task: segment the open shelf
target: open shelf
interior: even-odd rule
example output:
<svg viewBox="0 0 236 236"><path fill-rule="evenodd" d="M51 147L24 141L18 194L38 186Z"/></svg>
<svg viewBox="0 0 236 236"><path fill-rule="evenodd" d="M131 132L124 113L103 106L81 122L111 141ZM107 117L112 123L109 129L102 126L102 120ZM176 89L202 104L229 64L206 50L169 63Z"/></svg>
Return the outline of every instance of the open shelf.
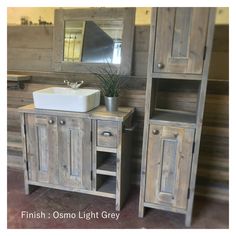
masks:
<svg viewBox="0 0 236 236"><path fill-rule="evenodd" d="M195 127L196 121L196 115L193 113L182 112L171 110L164 110L160 109L160 110L157 109L152 115L150 119L150 123L160 123L164 124L168 123L169 124L171 122L176 124L174 125L180 124L184 125L191 126Z"/></svg>
<svg viewBox="0 0 236 236"><path fill-rule="evenodd" d="M116 154L114 153L98 152L97 150L97 164L96 173L99 174L107 175L112 176L116 176Z"/></svg>
<svg viewBox="0 0 236 236"><path fill-rule="evenodd" d="M112 176L98 175L97 176L97 191L100 192L111 194L115 194L116 192L116 178Z"/></svg>
<svg viewBox="0 0 236 236"><path fill-rule="evenodd" d="M151 104L150 119L150 123L153 123L167 125L171 123L173 125L181 125L194 127L196 123L196 119L197 107L201 81L192 80L168 79L164 79L160 78L158 79L153 79L152 90Z"/></svg>

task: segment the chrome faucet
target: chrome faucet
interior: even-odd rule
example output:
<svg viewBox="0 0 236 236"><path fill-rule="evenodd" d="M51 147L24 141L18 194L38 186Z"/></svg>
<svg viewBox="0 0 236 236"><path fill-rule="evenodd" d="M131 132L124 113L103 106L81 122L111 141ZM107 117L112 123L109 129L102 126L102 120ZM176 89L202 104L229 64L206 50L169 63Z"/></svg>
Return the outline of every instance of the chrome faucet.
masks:
<svg viewBox="0 0 236 236"><path fill-rule="evenodd" d="M73 89L78 89L84 82L85 81L77 82L74 83L67 80L64 80L64 82L65 84Z"/></svg>

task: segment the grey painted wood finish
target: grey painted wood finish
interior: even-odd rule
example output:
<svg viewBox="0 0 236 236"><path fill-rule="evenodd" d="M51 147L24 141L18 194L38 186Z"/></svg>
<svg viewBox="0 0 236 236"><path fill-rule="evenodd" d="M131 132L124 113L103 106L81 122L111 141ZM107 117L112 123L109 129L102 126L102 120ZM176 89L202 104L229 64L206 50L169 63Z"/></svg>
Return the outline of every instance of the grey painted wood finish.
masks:
<svg viewBox="0 0 236 236"><path fill-rule="evenodd" d="M156 20L157 21L156 26L157 28L155 38L155 54L153 71L156 72L183 73L194 74L202 74L204 51L207 29L209 8L159 8Z"/></svg>
<svg viewBox="0 0 236 236"><path fill-rule="evenodd" d="M228 103L228 88L229 84L228 77L228 25L216 25L215 29L209 74L206 102L204 112L203 127L202 132L196 183L195 194L217 200L228 201L228 185L229 175L228 146L229 142L228 133L228 120L229 114ZM33 102L32 95L32 91L54 86L62 86L65 79L76 81L83 79L86 87L98 87L97 81L91 74L69 73L56 72L51 69L46 71L42 69L42 65L38 60L42 55L40 50L38 56L32 54L31 60L26 60L23 54L18 54L14 48L21 48L23 52L29 49L43 48L49 51L52 51L53 26L8 26L8 41L12 41L8 45L8 49L13 48L7 52L13 54L8 57L8 73L27 75L31 76L30 82L25 83L25 88L21 90L7 90L7 100L8 106L7 110L8 118L7 126L8 132L8 166L11 168L23 169L23 159L22 155L23 147L21 141L22 138L20 130L20 115L17 111L18 107L29 104ZM136 107L135 121L138 125L134 137L134 142L135 150L131 153L132 171L132 183L139 186L140 174L144 112L148 49L149 41L149 25L143 26L137 25L135 28L135 35L133 61L134 76L127 77L127 81L126 88L121 90L120 104L123 106L129 106ZM195 109L195 93L172 92L162 91L162 96L157 100L164 105L167 103L180 109ZM200 75L185 74L155 73L155 77L168 78L174 77L185 81L188 79L201 81ZM49 57L42 63L51 64L53 57ZM101 150L102 146L97 148Z"/></svg>
<svg viewBox="0 0 236 236"><path fill-rule="evenodd" d="M177 208L187 209L187 199L189 180L191 166L194 135L195 130L190 128L179 128L168 126L150 125L149 140L148 146L147 163L146 185L145 198L145 202L160 204L165 204Z"/></svg>
<svg viewBox="0 0 236 236"><path fill-rule="evenodd" d="M32 104L19 109L22 121L21 125L23 142L23 151L25 166L25 193L29 194L31 186L41 186L85 193L112 198L116 200L115 209L119 211L124 203L128 193L130 180L129 179L129 164L130 134L123 131L125 127L130 127L134 108L120 107L120 111L114 113L106 112L102 106L87 113L66 112L43 110L36 110ZM112 135L106 136L107 133Z"/></svg>
<svg viewBox="0 0 236 236"><path fill-rule="evenodd" d="M139 216L144 217L144 207L149 207L186 214L185 223L186 227L191 225L192 210L196 176L202 124L209 65L213 39L215 8L154 8L152 13L147 78L145 110L145 121L144 126L140 192L139 209ZM178 84L184 85L188 91L193 91L197 88L194 97L194 106L189 107L185 105L178 108L178 103L173 107L174 102L169 103L170 99L175 100L176 89ZM183 103L188 103L189 97L183 100ZM160 83L165 80L165 87ZM172 92L169 88L175 88ZM192 80L196 82L189 82Z"/></svg>

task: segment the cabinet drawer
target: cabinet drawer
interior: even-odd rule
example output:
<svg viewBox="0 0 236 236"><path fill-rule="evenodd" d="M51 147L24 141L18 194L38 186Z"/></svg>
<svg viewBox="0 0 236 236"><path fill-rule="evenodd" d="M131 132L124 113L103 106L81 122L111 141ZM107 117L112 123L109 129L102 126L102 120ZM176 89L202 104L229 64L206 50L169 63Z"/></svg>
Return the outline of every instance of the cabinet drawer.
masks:
<svg viewBox="0 0 236 236"><path fill-rule="evenodd" d="M116 148L117 146L118 125L117 122L111 121L104 121L98 120L97 123L97 146L103 147Z"/></svg>

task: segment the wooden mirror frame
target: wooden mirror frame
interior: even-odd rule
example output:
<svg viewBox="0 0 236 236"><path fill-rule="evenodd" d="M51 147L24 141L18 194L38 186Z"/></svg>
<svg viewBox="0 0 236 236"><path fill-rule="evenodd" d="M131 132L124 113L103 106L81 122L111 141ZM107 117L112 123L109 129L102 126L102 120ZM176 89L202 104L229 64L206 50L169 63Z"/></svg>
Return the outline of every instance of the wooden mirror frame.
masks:
<svg viewBox="0 0 236 236"><path fill-rule="evenodd" d="M68 62L64 61L64 33L65 21L70 20L123 20L123 34L122 38L121 59L121 64L111 64L111 66L117 68L122 74L127 75L131 75L132 63L133 45L134 37L135 15L135 8L90 8L88 9L55 9L54 20L53 47L53 58L54 70L58 72L90 73L89 69L90 70L94 71L98 66L105 65L104 63L98 63Z"/></svg>

